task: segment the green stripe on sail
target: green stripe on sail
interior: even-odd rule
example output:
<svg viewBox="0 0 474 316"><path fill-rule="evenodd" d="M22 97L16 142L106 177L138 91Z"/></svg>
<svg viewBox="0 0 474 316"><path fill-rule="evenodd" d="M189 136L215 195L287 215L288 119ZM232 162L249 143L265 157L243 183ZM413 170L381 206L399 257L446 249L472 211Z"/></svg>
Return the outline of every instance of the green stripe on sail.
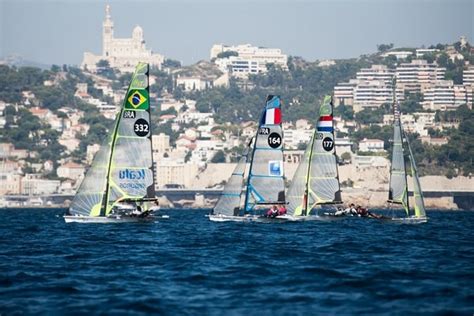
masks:
<svg viewBox="0 0 474 316"><path fill-rule="evenodd" d="M327 95L328 96L325 96L322 104L320 107L319 115L322 116L332 115L331 96Z"/></svg>

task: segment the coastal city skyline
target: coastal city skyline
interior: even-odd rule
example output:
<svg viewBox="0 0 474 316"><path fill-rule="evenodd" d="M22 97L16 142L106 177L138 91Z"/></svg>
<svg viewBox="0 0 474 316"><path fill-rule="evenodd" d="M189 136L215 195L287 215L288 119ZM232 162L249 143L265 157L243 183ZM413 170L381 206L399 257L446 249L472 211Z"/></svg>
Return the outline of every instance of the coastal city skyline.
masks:
<svg viewBox="0 0 474 316"><path fill-rule="evenodd" d="M209 50L214 43L233 44L248 43L256 46L279 47L286 55L301 56L307 60L348 58L375 51L378 44L392 43L397 47L420 47L438 43L448 43L463 34L471 42L473 35L472 2L459 0L452 2L435 1L431 2L364 1L354 4L342 1L330 2L323 1L271 2L267 1L247 2L228 1L224 3L213 1L193 3L187 1L169 2L165 1L153 2L146 1L135 4L140 14L130 14L130 4L119 1L75 2L63 3L44 1L33 2L2 0L0 4L0 58L16 55L30 61L46 64L67 64L80 65L83 52L88 51L98 53L102 51L101 30L106 5L110 3L112 16L115 21L115 35L120 38L130 37L132 29L139 24L143 29L147 47L153 51L186 64L209 59ZM7 31L15 24L15 32ZM193 41L183 40L190 37ZM261 12L266 12L263 19Z"/></svg>

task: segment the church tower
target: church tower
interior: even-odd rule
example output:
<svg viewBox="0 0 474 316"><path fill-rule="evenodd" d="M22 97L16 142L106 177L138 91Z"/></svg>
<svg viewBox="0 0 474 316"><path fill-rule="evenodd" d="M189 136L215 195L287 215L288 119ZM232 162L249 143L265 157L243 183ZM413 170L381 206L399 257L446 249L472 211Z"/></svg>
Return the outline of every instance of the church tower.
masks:
<svg viewBox="0 0 474 316"><path fill-rule="evenodd" d="M106 5L106 15L105 19L103 23L103 56L110 56L112 43L113 41L113 29L114 25L112 19L111 21L110 9L110 5Z"/></svg>

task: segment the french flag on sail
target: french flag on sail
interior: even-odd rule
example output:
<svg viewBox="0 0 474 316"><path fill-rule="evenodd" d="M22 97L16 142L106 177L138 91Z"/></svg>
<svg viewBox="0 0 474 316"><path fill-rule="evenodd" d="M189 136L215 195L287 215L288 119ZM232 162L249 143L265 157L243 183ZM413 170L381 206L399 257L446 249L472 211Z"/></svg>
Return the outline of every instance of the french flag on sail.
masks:
<svg viewBox="0 0 474 316"><path fill-rule="evenodd" d="M266 110L265 117L263 123L266 125L276 125L281 123L281 109L279 108L272 108Z"/></svg>
<svg viewBox="0 0 474 316"><path fill-rule="evenodd" d="M324 132L333 132L333 119L332 115L324 115L326 116L321 116L317 124L317 131Z"/></svg>

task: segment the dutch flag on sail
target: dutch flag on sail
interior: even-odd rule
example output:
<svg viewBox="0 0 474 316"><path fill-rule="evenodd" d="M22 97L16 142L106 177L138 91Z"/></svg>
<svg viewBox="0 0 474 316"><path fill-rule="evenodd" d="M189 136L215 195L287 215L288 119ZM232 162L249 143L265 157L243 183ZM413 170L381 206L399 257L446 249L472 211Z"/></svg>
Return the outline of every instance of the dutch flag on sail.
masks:
<svg viewBox="0 0 474 316"><path fill-rule="evenodd" d="M276 125L281 123L281 109L279 108L270 108L272 109L267 109L265 112L263 123L266 125Z"/></svg>
<svg viewBox="0 0 474 316"><path fill-rule="evenodd" d="M332 115L324 115L326 116L321 116L317 124L317 131L322 132L333 132L333 123L332 121L333 119Z"/></svg>

